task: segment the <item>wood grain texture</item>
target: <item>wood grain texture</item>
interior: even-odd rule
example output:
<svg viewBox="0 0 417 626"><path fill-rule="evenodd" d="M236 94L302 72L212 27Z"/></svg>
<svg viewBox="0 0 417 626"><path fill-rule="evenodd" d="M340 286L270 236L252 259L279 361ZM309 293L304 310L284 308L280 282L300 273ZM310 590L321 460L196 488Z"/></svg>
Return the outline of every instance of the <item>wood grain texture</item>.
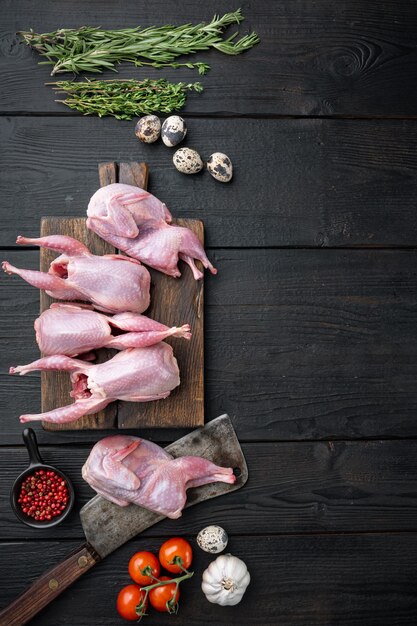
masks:
<svg viewBox="0 0 417 626"><path fill-rule="evenodd" d="M416 410L417 406L416 311L415 250L208 250L220 272L206 281L205 337L206 421L225 411L231 416L240 440L312 439L335 438L359 439L365 437L417 437ZM20 427L16 416L38 408L38 381L34 375L12 379L5 373L10 365L22 364L34 358L33 319L37 312L35 290L15 276L2 278L3 318L2 331L6 338L5 350L0 353L0 403L9 417L0 422L3 443L20 443ZM6 257L17 266L37 268L37 254L33 251L8 252ZM180 435L173 430L161 431L150 429L140 434L162 441L174 440ZM91 441L91 437L84 437L77 441ZM41 441L55 441L41 436Z"/></svg>
<svg viewBox="0 0 417 626"><path fill-rule="evenodd" d="M41 215L84 217L91 190L97 186L97 162L109 161L106 182L115 182L112 162L147 161L152 169L148 189L166 203L175 216L204 218L206 246L220 274L207 277L205 319L206 420L228 410L243 446L251 477L243 490L184 511L183 519L158 523L96 567L32 621L33 626L112 626L119 622L115 609L116 592L129 581L126 566L135 550L156 550L169 535L188 536L194 548L195 576L184 589L179 615L166 617L152 613L149 623L177 625L314 626L413 626L417 623L416 570L416 443L417 439L416 250L371 250L375 247L416 248L417 97L416 6L407 0L315 0L244 0L242 32L257 30L262 43L243 56L231 57L212 51L198 56L213 66L207 77L185 69L138 69L122 63L118 77L165 77L174 81L202 80L204 93L190 95L183 111L189 131L184 144L197 149L204 160L217 149L228 154L234 163L233 183L221 186L207 174L183 177L172 166L172 152L160 143L146 146L136 140L132 122L84 117L53 101L48 66L38 66L39 56L17 39L16 30L31 28L43 32L63 26L99 25L110 28L204 20L237 7L214 2L163 0L125 0L122 6L109 0L3 0L0 45L0 183L3 257L22 267L38 268L38 252L12 250L17 232L38 237ZM38 312L39 293L17 278L3 276L0 294L0 447L0 481L4 493L0 502L0 608L81 543L78 509L94 494L81 478L79 469L96 440L114 430L38 432L43 456L71 475L77 494L76 506L66 523L48 532L21 527L8 508L7 493L15 477L27 464L17 415L40 408L39 375L10 379L8 367L38 358L32 323ZM247 562L253 579L241 604L230 609L207 604L199 588L202 572L212 558L196 548L195 533L210 523L221 523L230 535L229 550ZM167 444L186 430L146 428L140 435ZM329 247L364 247L368 250L325 250Z"/></svg>
<svg viewBox="0 0 417 626"><path fill-rule="evenodd" d="M188 267L181 261L179 265L182 276L179 281L150 268L151 278L151 304L146 313L150 317L170 327L189 323L192 330L191 343L177 338L169 338L166 342L172 345L180 369L181 383L180 387L172 391L169 397L162 401L142 403L117 402L117 428L170 427L196 427L204 424L204 278L200 281L195 281ZM145 163L127 162L113 165L114 172L110 174L111 179L116 178L118 182L148 189L149 170ZM202 220L188 219L174 219L173 224L189 228L204 246L204 228ZM111 164L103 164L99 166L100 180L106 176L105 172L111 172ZM196 262L198 268L204 271L201 262Z"/></svg>
<svg viewBox="0 0 417 626"><path fill-rule="evenodd" d="M177 338L170 338L165 342L171 344L180 369L181 384L165 400L143 403L118 402L117 423L119 428L156 427L160 428L175 427L196 427L204 424L204 278L200 281L195 281L186 263L180 262L179 267L182 275L179 281L150 268L152 289L151 294L151 304L147 312L148 316L170 327L189 323L192 330L191 343ZM143 164L121 163L118 172L118 181L125 184L135 185L147 189L149 168L142 168ZM202 221L193 219L173 219L173 224L189 228L198 238L204 247L204 227ZM197 268L204 271L202 264L196 261Z"/></svg>
<svg viewBox="0 0 417 626"><path fill-rule="evenodd" d="M190 323L193 335L191 342L176 338L166 340L173 348L180 370L181 384L166 400L143 403L114 402L96 415L85 416L73 422L61 424L42 422L46 430L73 430L121 428L156 427L195 427L204 425L204 281L195 281L186 263L180 262L181 278L177 280L151 269L151 304L145 314L170 327ZM85 218L62 218L50 217L41 219L41 235L62 234L71 236L85 243L93 254L113 254L116 250L85 227ZM135 185L146 189L148 178L148 169L145 163L116 163L108 162L99 165L99 178L101 187L116 182ZM41 372L42 412L68 404L71 385L68 374L64 372ZM204 228L201 220L177 219L172 223L190 228L204 245ZM41 249L40 256L41 271L48 271L50 263L57 255L46 249ZM99 363L112 357L116 351L102 349L97 351ZM48 308L53 299L41 291L41 312ZM201 263L197 261L197 266L203 270Z"/></svg>
<svg viewBox="0 0 417 626"><path fill-rule="evenodd" d="M195 548L193 564L195 575L181 586L181 606L177 615L161 616L153 611L148 619L151 624L205 626L209 623L218 625L273 626L355 626L414 626L417 620L417 602L415 593L416 561L412 556L417 548L416 533L386 535L298 536L288 537L276 536L264 537L261 541L256 537L230 536L229 547L232 553L245 560L251 575L251 582L240 604L235 607L222 607L207 603L200 589L202 573L214 557L196 548L195 536L186 536ZM124 546L101 563L58 598L31 622L31 626L113 626L119 623L115 606L118 590L130 582L126 565L136 550L158 551L162 539L138 539ZM4 566L1 570L0 602L6 604L28 583L65 556L69 549L76 546L74 542L16 542L3 544L1 548ZM22 578L21 561L25 563L26 576Z"/></svg>
<svg viewBox="0 0 417 626"><path fill-rule="evenodd" d="M178 280L150 268L151 280L151 303L146 315L170 327L189 323L192 330L192 338L190 342L177 338L169 338L165 341L172 346L179 366L181 383L166 399L152 402L140 403L118 402L117 417L118 428L161 428L196 427L204 424L204 279L196 281L187 265L181 260L178 265L182 275ZM202 221L193 219L173 219L173 224L189 228L204 245L204 227ZM199 269L205 271L202 265L198 260L196 264Z"/></svg>
<svg viewBox="0 0 417 626"><path fill-rule="evenodd" d="M198 149L206 160L213 151L220 150L229 155L234 165L234 178L230 184L219 184L206 172L196 176L183 176L172 166L172 152L160 142L145 146L134 136L134 123L91 118L16 117L0 119L2 150L0 154L0 194L3 206L0 245L9 246L14 244L18 232L37 237L41 215L76 216L83 217L92 192L97 186L97 161L147 161L150 168L149 191L165 202L175 216L204 219L207 247L313 246L408 246L417 244L417 226L415 218L415 199L417 195L417 154L411 147L417 143L417 125L414 121L350 120L269 120L235 119L207 120L187 119L188 131L185 144Z"/></svg>
<svg viewBox="0 0 417 626"><path fill-rule="evenodd" d="M254 534L261 540L263 536L272 534L313 533L414 531L417 521L417 441L388 441L353 442L345 441L273 443L249 443L242 446L249 472L249 480L244 487L223 497L210 500L184 510L182 517L174 521L166 519L141 533L140 537L167 537L174 534L195 536L201 529L214 521L235 534ZM21 524L14 516L5 497L0 502L0 540L21 539L77 539L81 541L83 536L78 514L82 506L94 496L94 492L81 478L81 468L90 453L90 446L55 446L42 447L41 452L46 461L62 469L72 481L77 495L75 509L66 523L49 530L34 530ZM0 480L6 493L16 475L27 465L27 453L22 449L3 447Z"/></svg>
<svg viewBox="0 0 417 626"><path fill-rule="evenodd" d="M133 162L129 163L120 163L118 166L118 182L139 187L143 189L148 189L149 169L145 163L140 163Z"/></svg>
<svg viewBox="0 0 417 626"><path fill-rule="evenodd" d="M0 613L0 624L7 626L22 626L41 610L101 559L109 555L126 542L158 522L162 516L139 506L122 507L110 502L98 494L80 510L80 517L87 542L51 569L45 573ZM197 486L187 497L186 508L222 495L227 495L243 487L248 479L247 465L240 445L228 416L223 414L204 427L193 431L184 437L170 444L166 449L174 458L190 455L201 456L223 467L230 466L235 474L234 484L229 484L219 481L214 484Z"/></svg>
<svg viewBox="0 0 417 626"><path fill-rule="evenodd" d="M100 187L103 187L118 182L117 178L118 168L117 163L113 162L107 162L105 163L100 163L98 167L98 174ZM147 187L148 169L146 164L141 164L144 166L144 170L146 170L146 175L143 175L141 181L145 186L142 188L146 189Z"/></svg>
<svg viewBox="0 0 417 626"><path fill-rule="evenodd" d="M185 68L177 70L166 68L160 71L149 68L135 68L129 64L121 64L118 77L138 78L163 76L175 81L191 82L200 78L206 88L203 94L190 94L184 113L220 115L406 115L415 116L417 104L417 57L415 49L417 18L414 3L407 0L387 0L378 4L364 0L330 0L289 2L285 0L246 0L241 7L246 18L240 29L243 34L256 29L262 42L244 55L232 57L212 51L199 54L197 59L209 62L212 69L204 78ZM16 31L32 28L39 32L47 32L63 26L100 25L104 28L130 27L140 24L144 26L207 21L215 14L235 9L237 6L209 0L205 2L190 2L179 12L177 0L142 0L139 12L136 0L125 0L122 13L111 0L71 0L71 10L64 0L34 3L29 0L6 1L2 22L0 77L1 110L7 112L32 112L68 115L72 111L54 101L57 97L43 84L51 80L49 66L38 66L40 57L23 44L16 35ZM115 78L111 71L102 75L107 78ZM57 78L71 79L70 73Z"/></svg>
<svg viewBox="0 0 417 626"><path fill-rule="evenodd" d="M85 218L68 218L44 217L41 221L41 236L59 234L71 236L85 244L94 255L114 254L117 250L85 227ZM64 372L41 372L41 401L42 413L68 404L72 387L68 373ZM74 422L65 424L59 424L47 422L42 423L43 429L52 431L113 428L117 422L117 405L113 403L96 414L84 416ZM99 169L99 175L100 187L116 182L116 169L114 163L104 163ZM49 249L40 248L40 270L47 272L51 262L57 255ZM46 310L54 300L43 291L40 291L40 313ZM96 351L97 362L104 362L117 352L104 348Z"/></svg>
<svg viewBox="0 0 417 626"><path fill-rule="evenodd" d="M109 244L101 239L94 233L85 228L85 218L70 218L44 217L41 221L41 236L56 235L65 235L73 237L86 245L92 253L98 255L115 253L115 249ZM70 396L72 388L68 372L41 372L41 407L43 413L72 403ZM43 429L52 431L112 428L116 422L117 406L113 403L96 414L85 416L73 422L60 424L47 422L42 422ZM48 272L51 262L59 255L45 248L40 248L40 271ZM44 291L40 291L40 313L49 308L50 304L56 300L47 295ZM106 361L114 352L104 348L96 351L98 362Z"/></svg>
<svg viewBox="0 0 417 626"><path fill-rule="evenodd" d="M27 623L47 605L62 593L79 578L86 573L98 562L98 556L86 545L82 545L62 561L47 571L19 596L0 612L0 624L11 626L21 626Z"/></svg>

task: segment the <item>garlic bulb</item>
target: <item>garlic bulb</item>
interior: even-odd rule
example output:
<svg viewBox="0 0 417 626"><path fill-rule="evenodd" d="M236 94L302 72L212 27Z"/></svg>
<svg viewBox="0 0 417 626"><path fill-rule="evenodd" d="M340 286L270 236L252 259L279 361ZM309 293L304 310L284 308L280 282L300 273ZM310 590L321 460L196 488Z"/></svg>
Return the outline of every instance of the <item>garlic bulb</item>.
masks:
<svg viewBox="0 0 417 626"><path fill-rule="evenodd" d="M244 562L240 559L230 554L220 556L210 564L203 574L202 581L202 590L209 602L218 604L222 606L229 605L235 605L240 602L250 581L250 575Z"/></svg>

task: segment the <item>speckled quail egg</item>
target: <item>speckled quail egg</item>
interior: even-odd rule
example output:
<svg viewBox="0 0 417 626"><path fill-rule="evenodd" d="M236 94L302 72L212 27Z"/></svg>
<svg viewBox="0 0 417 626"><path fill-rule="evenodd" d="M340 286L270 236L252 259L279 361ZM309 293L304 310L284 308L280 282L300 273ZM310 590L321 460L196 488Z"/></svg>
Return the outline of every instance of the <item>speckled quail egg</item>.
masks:
<svg viewBox="0 0 417 626"><path fill-rule="evenodd" d="M185 137L187 133L187 128L184 120L181 116L174 115L167 118L164 122L162 126L161 135L162 140L165 145L169 147L173 147L179 144Z"/></svg>
<svg viewBox="0 0 417 626"><path fill-rule="evenodd" d="M233 167L230 158L225 154L220 152L216 152L209 157L207 161L207 168L210 174L217 180L221 182L228 182L231 180L233 173Z"/></svg>
<svg viewBox="0 0 417 626"><path fill-rule="evenodd" d="M210 525L200 531L197 536L197 542L200 548L206 552L216 554L222 552L226 547L228 543L228 536L225 530L221 527L217 525Z"/></svg>
<svg viewBox="0 0 417 626"><path fill-rule="evenodd" d="M193 174L199 172L203 167L203 163L201 158L199 154L194 150L190 148L185 147L177 149L173 156L173 161L174 165L179 172L186 174Z"/></svg>
<svg viewBox="0 0 417 626"><path fill-rule="evenodd" d="M136 125L135 129L135 133L138 138L143 142L148 143L153 143L158 140L161 130L161 124L160 120L157 116L153 115L148 115L139 119Z"/></svg>

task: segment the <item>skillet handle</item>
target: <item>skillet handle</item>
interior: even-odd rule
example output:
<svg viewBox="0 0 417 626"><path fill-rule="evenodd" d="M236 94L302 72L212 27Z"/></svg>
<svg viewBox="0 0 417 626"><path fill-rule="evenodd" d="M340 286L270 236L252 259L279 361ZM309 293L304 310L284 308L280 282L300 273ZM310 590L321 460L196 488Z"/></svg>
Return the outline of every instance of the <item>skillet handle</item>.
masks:
<svg viewBox="0 0 417 626"><path fill-rule="evenodd" d="M101 559L90 545L86 543L81 546L63 561L48 571L39 578L7 607L0 611L0 626L22 626L28 622L40 611Z"/></svg>
<svg viewBox="0 0 417 626"><path fill-rule="evenodd" d="M25 428L22 434L23 440L28 451L30 462L30 466L41 464L44 464L43 460L40 454L38 447L36 435L33 429L29 428Z"/></svg>

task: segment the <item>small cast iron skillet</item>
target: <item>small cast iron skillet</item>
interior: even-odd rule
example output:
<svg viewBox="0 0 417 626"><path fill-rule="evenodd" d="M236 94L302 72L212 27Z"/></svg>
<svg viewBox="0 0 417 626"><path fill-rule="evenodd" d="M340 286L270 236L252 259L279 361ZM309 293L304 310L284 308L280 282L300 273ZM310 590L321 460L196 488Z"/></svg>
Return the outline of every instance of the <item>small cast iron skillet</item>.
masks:
<svg viewBox="0 0 417 626"><path fill-rule="evenodd" d="M20 521L29 526L35 528L49 528L60 524L68 515L73 507L75 496L73 487L67 476L61 471L55 467L44 463L38 448L35 432L30 428L26 428L21 435L28 451L30 463L27 469L22 472L16 479L13 484L10 494L10 498L11 506L16 516ZM53 470L57 474L66 482L68 490L69 498L67 506L62 513L51 520L46 520L38 521L24 513L18 501L21 485L25 479L36 471L41 469L49 471Z"/></svg>

